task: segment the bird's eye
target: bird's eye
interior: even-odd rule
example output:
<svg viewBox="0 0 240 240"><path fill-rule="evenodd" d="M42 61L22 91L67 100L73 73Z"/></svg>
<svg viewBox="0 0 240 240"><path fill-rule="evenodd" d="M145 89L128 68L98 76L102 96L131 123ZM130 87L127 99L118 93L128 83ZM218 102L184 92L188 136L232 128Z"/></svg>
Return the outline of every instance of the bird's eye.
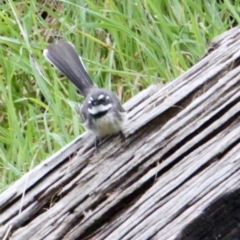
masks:
<svg viewBox="0 0 240 240"><path fill-rule="evenodd" d="M101 99L99 102L100 104L104 104L105 103L105 99Z"/></svg>

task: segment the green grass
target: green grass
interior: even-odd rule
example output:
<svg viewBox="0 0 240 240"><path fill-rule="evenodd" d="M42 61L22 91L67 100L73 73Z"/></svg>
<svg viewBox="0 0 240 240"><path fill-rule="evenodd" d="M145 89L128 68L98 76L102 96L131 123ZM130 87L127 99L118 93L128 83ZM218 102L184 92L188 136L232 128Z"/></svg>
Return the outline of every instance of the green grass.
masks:
<svg viewBox="0 0 240 240"><path fill-rule="evenodd" d="M99 86L109 88L117 92L124 102L154 82L166 82L175 78L191 67L204 53L208 43L216 36L225 31L235 24L239 24L239 5L233 5L230 0L221 1L205 0L200 1L190 0L150 0L146 1L112 0L100 1L96 0L60 1L42 1L37 0L21 1L10 0L0 4L0 95L0 191L4 190L14 181L83 132L77 110L78 103L83 99L77 93L75 87L55 69L43 58L42 52L47 44L57 38L62 37L74 43L82 56L90 75Z"/></svg>

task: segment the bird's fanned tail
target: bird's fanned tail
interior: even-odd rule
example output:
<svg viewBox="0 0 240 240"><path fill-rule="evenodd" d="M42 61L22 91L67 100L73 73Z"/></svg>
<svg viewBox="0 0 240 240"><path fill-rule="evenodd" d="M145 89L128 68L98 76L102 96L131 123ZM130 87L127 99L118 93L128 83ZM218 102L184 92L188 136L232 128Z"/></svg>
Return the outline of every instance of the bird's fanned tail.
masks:
<svg viewBox="0 0 240 240"><path fill-rule="evenodd" d="M95 87L94 83L92 81L88 75L84 67L83 63L81 59L78 55L76 51L74 46L70 43L66 41L62 40L60 40L55 44L51 44L45 49L43 53L46 59L61 71L79 90L82 94L84 96L86 96L89 89Z"/></svg>

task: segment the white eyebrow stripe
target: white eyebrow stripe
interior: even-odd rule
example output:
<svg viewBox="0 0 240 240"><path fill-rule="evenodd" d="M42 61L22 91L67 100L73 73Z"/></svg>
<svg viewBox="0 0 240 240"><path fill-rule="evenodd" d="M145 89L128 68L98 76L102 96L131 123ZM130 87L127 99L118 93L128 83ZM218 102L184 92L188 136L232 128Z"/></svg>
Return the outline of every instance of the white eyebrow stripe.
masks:
<svg viewBox="0 0 240 240"><path fill-rule="evenodd" d="M107 101L109 99L111 98L108 96L106 96Z"/></svg>
<svg viewBox="0 0 240 240"><path fill-rule="evenodd" d="M98 100L104 99L105 96L102 94L101 93L98 97Z"/></svg>
<svg viewBox="0 0 240 240"><path fill-rule="evenodd" d="M90 99L90 101L93 101L94 100L91 96Z"/></svg>
<svg viewBox="0 0 240 240"><path fill-rule="evenodd" d="M88 112L93 115L103 112L110 110L112 108L112 104L110 102L108 105L104 106L105 105L92 106L92 108L88 108Z"/></svg>

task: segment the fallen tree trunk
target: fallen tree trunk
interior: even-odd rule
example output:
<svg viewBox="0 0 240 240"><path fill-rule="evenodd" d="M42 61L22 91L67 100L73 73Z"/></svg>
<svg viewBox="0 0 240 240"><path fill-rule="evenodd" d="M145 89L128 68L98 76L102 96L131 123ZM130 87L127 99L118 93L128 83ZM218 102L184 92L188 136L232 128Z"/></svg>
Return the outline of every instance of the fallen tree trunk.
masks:
<svg viewBox="0 0 240 240"><path fill-rule="evenodd" d="M143 239L206 239L208 233L199 227L200 238L190 238L193 230L180 232L190 223L216 198L240 187L240 140L240 69L239 65L240 47L240 27L236 27L220 36L214 41L205 57L182 76L163 87L152 85L125 104L129 120L125 130L126 140L122 143L120 137L112 137L103 143L98 154L94 152L94 138L85 133L25 175L5 191L0 198L0 239L6 239L28 240L79 239ZM237 227L225 225L224 231L228 234ZM239 202L233 207L240 212ZM228 222L232 214L226 211Z"/></svg>

